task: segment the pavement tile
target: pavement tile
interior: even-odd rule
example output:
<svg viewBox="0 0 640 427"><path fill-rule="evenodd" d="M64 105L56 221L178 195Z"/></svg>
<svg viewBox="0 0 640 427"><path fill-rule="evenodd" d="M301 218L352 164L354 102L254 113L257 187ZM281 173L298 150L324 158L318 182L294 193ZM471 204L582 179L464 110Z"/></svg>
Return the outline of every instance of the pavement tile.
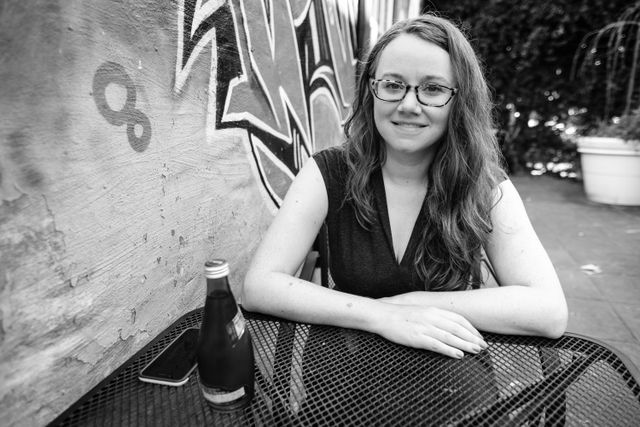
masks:
<svg viewBox="0 0 640 427"><path fill-rule="evenodd" d="M611 302L617 302L628 303L635 302L640 304L640 277L636 276L631 276L611 274L607 272L603 274L596 274L591 276L590 279L601 295Z"/></svg>
<svg viewBox="0 0 640 427"><path fill-rule="evenodd" d="M633 342L637 340L626 325L618 315L609 302L579 298L566 297L569 310L569 318L567 331L581 334L603 340L608 339L620 341Z"/></svg>
<svg viewBox="0 0 640 427"><path fill-rule="evenodd" d="M587 275L576 267L566 268L554 264L561 284L566 297L583 298L598 300L603 300L603 296L596 285L593 283Z"/></svg>
<svg viewBox="0 0 640 427"><path fill-rule="evenodd" d="M640 271L638 268L638 264L640 264L640 249L636 254L623 253L613 254L609 255L608 259L603 259L601 263L602 272L607 273L621 275L635 276L636 281L640 281Z"/></svg>
<svg viewBox="0 0 640 427"><path fill-rule="evenodd" d="M567 240L562 244L563 248L569 252L580 265L590 263L598 265L603 263L612 264L621 254L619 248L611 242L603 238L593 239L585 237L579 237L572 240Z"/></svg>
<svg viewBox="0 0 640 427"><path fill-rule="evenodd" d="M636 339L636 340L640 340L640 304L633 304L613 302L612 305L614 309L618 314L627 327L631 330Z"/></svg>

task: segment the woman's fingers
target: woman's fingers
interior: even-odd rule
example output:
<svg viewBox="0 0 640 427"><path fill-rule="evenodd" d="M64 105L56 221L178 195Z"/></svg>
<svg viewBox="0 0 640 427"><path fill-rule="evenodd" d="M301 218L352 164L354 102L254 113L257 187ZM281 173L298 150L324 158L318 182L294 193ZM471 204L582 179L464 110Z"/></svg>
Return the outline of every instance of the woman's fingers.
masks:
<svg viewBox="0 0 640 427"><path fill-rule="evenodd" d="M441 329L441 330L435 332L434 337L439 341L445 345L468 353L476 354L483 350L482 343L478 342L476 337L469 338L465 337L463 338L453 332Z"/></svg>
<svg viewBox="0 0 640 427"><path fill-rule="evenodd" d="M425 307L406 305L388 304L392 314L382 323L379 334L390 340L403 345L434 351L450 357L459 358L463 357L463 352L476 354L488 346L479 333L464 317L453 312L433 307Z"/></svg>
<svg viewBox="0 0 640 427"><path fill-rule="evenodd" d="M446 310L441 310L443 316L458 324L466 330L470 332L475 336L481 340L483 340L482 336L478 330L464 317L454 312Z"/></svg>
<svg viewBox="0 0 640 427"><path fill-rule="evenodd" d="M464 354L462 350L454 346L448 345L441 341L430 336L425 335L423 338L422 345L416 347L442 354L446 356L459 359L463 358Z"/></svg>
<svg viewBox="0 0 640 427"><path fill-rule="evenodd" d="M465 328L453 322L445 320L426 327L422 330L424 348L454 357L460 358L463 357L463 352L474 354L478 353L487 347L486 343Z"/></svg>
<svg viewBox="0 0 640 427"><path fill-rule="evenodd" d="M472 343L483 349L487 347L487 345L482 336L476 328L472 326L468 320L461 316L455 313L445 311L445 316L448 317L451 322L444 330L450 332L455 336Z"/></svg>

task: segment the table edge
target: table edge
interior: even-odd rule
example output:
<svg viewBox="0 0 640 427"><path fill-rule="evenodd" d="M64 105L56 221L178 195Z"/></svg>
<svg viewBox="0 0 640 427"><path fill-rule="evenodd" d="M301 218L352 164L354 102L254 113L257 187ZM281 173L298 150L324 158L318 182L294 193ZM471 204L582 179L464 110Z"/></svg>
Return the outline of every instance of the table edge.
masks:
<svg viewBox="0 0 640 427"><path fill-rule="evenodd" d="M623 352L612 345L598 338L593 337L578 333L570 332L565 332L562 337L572 337L592 342L604 347L620 359L633 377L636 382L640 384L640 368Z"/></svg>

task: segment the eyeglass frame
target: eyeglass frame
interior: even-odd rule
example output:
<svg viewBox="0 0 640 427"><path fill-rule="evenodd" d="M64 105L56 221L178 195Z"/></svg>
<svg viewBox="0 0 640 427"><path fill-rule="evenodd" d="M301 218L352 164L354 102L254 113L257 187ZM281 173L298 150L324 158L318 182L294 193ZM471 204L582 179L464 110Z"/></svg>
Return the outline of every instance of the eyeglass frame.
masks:
<svg viewBox="0 0 640 427"><path fill-rule="evenodd" d="M376 79L372 77L368 80L370 81L369 87L373 95L378 99L384 102L400 102L404 99L411 88L415 90L417 100L421 105L434 107L438 108L443 107L449 103L458 92L459 88L451 88L440 84L434 83L429 83L430 85L434 85L439 87L444 88L450 91L450 95L446 102L440 105L428 104L421 101L419 96L418 89L421 85L409 85L401 81L386 79ZM405 92L401 98L397 100L387 100L380 98L377 92L374 88L374 83L387 82L397 83L401 85L405 86Z"/></svg>

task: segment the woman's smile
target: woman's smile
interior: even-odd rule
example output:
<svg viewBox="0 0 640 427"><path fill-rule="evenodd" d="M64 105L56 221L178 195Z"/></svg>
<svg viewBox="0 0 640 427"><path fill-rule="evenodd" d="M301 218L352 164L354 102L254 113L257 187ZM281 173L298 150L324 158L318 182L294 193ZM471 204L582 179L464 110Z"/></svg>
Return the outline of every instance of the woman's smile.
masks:
<svg viewBox="0 0 640 427"><path fill-rule="evenodd" d="M419 127L422 128L428 126L418 123L407 122L397 121L392 121L393 124L399 126L415 127Z"/></svg>
<svg viewBox="0 0 640 427"><path fill-rule="evenodd" d="M417 129L421 129L427 127L427 125L423 124L410 122L402 121L392 121L393 124L401 128Z"/></svg>

